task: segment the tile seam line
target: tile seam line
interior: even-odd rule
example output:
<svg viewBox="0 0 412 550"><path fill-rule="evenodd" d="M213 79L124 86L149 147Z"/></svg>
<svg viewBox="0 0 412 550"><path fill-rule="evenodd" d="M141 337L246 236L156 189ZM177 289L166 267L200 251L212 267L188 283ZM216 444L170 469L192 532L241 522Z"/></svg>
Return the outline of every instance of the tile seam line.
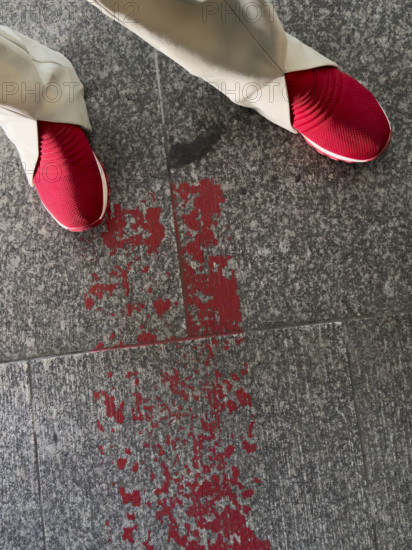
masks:
<svg viewBox="0 0 412 550"><path fill-rule="evenodd" d="M182 291L183 305L185 316L186 330L187 338L192 338L189 334L189 316L188 305L187 290L186 286L184 282L183 269L183 258L180 241L178 225L176 207L176 199L175 194L173 188L173 183L169 178L169 182L171 196L172 210L174 226L175 235L175 239L177 250L179 269L179 277Z"/></svg>
<svg viewBox="0 0 412 550"><path fill-rule="evenodd" d="M370 315L366 314L364 315L343 317L331 318L308 320L304 320L300 322L282 323L271 323L269 322L259 327L255 326L248 329L248 332L268 331L273 330L309 326L324 324L340 323L340 324L358 321L388 318L392 316L400 316L412 314L412 307L411 309L407 309L379 311Z"/></svg>
<svg viewBox="0 0 412 550"><path fill-rule="evenodd" d="M31 366L30 361L27 362L28 368L28 380L30 403L31 414L32 428L34 447L34 459L37 481L39 501L39 505L42 528L43 544L43 550L47 550L45 526L42 495L41 486L41 481L39 465L38 448L37 440L37 436L35 428L35 424L33 404L33 390L31 370Z"/></svg>
<svg viewBox="0 0 412 550"><path fill-rule="evenodd" d="M343 323L343 337L346 350L347 365L350 381L355 414L356 419L356 423L361 453L366 489L366 501L368 508L368 512L370 516L373 539L374 550L379 550L379 546L378 542L376 524L373 516L370 496L371 488L370 474L367 459L367 454L362 425L361 420L361 415L355 385L353 367L353 362L356 358L356 354L352 346L348 331L347 322Z"/></svg>
<svg viewBox="0 0 412 550"><path fill-rule="evenodd" d="M160 74L160 70L158 62L158 52L155 51L154 61L159 99L163 131L164 150L166 161L166 167L168 178L174 228L174 232L178 261L180 285L182 293L184 314L185 314L186 335L189 336L188 310L187 303L187 297L185 292L185 288L183 274L183 268L182 264L183 260L181 253L180 240L178 231L177 214L176 210L171 171L169 164L167 145L168 141L168 134L166 125Z"/></svg>
<svg viewBox="0 0 412 550"><path fill-rule="evenodd" d="M410 310L405 310L381 312L375 315L367 316L320 320L299 323L268 326L233 332L207 334L199 336L170 339L154 342L150 344L132 344L124 347L96 350L74 350L63 353L20 358L0 361L0 366L11 365L24 362L30 362L54 358L69 357L77 355L92 354L110 351L143 348L159 345L201 340L207 340L213 338L220 338L238 335L244 338L251 334L259 332L271 332L277 330L290 329L309 326L340 324L362 320L382 319L393 316L402 316L412 314L412 309Z"/></svg>
<svg viewBox="0 0 412 550"><path fill-rule="evenodd" d="M245 337L245 333L242 331L235 331L233 332L220 333L209 334L198 336L169 339L143 344L133 344L110 348L106 348L95 350L89 350L91 349L76 351L77 350L70 351L60 354L53 354L29 357L24 359L14 359L10 361L6 361L0 362L0 367L8 365L9 366L24 362L32 362L56 358L74 357L74 356L87 354L92 355L110 351L121 351L130 349L134 349L154 347L158 345L176 344L190 342L205 340L209 340L212 338L221 338L234 336Z"/></svg>

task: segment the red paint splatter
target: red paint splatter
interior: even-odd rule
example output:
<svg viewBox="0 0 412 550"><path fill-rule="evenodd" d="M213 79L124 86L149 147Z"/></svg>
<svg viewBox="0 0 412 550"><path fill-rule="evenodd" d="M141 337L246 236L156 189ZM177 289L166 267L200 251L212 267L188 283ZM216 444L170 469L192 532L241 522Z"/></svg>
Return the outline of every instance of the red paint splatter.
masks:
<svg viewBox="0 0 412 550"><path fill-rule="evenodd" d="M257 445L255 444L251 444L247 441L245 439L242 443L242 448L244 448L247 452L248 453L255 452L257 447Z"/></svg>
<svg viewBox="0 0 412 550"><path fill-rule="evenodd" d="M87 297L87 293L84 298L85 302L85 306L87 310L91 310L92 309L94 304L94 300L90 297Z"/></svg>
<svg viewBox="0 0 412 550"><path fill-rule="evenodd" d="M137 525L132 526L134 527L124 527L123 529L123 533L122 540L129 541L127 542L133 543L135 542L133 536L133 531L137 530Z"/></svg>
<svg viewBox="0 0 412 550"><path fill-rule="evenodd" d="M123 400L117 410L115 404L115 400L113 396L108 395L108 393L104 391L99 392L94 392L94 398L95 402L100 399L102 395L105 397L106 413L109 418L114 417L117 424L118 423L123 424L124 421L123 410L125 404Z"/></svg>
<svg viewBox="0 0 412 550"><path fill-rule="evenodd" d="M192 201L192 209L187 213L180 213L178 222L190 231L186 244L179 244L179 254L181 259L183 280L183 291L186 299L188 336L193 337L209 334L219 334L240 331L241 318L240 303L237 293L237 281L233 269L229 269L230 255L212 254L219 243L213 228L217 226L221 213L221 206L226 200L220 187L211 180L205 178L200 181L198 185L191 185L187 183L182 183L178 186L172 184L172 197L175 211L186 211L188 204ZM181 234L185 234L184 227Z"/></svg>
<svg viewBox="0 0 412 550"><path fill-rule="evenodd" d="M149 544L150 539L151 535L151 531L149 529L148 533L148 537L146 541L144 543L143 541L143 546L144 546L146 550L154 550L154 546ZM193 550L195 550L194 548Z"/></svg>
<svg viewBox="0 0 412 550"><path fill-rule="evenodd" d="M120 204L115 204L113 214L110 210L106 222L106 231L102 232L101 235L105 244L111 251L110 255L115 255L119 249L129 247L133 250L137 247L143 244L146 246L148 254L156 252L165 235L164 228L160 221L161 208L148 208L145 214L138 209L123 209ZM129 236L126 230L130 217L134 220L131 224L132 234ZM149 234L147 237L143 238L144 231Z"/></svg>
<svg viewBox="0 0 412 550"><path fill-rule="evenodd" d="M171 306L171 302L170 299L168 299L164 301L160 298L157 300L153 301L153 304L157 313L159 317L161 317L169 310Z"/></svg>
<svg viewBox="0 0 412 550"><path fill-rule="evenodd" d="M131 493L127 493L124 488L125 487L120 487L119 490L119 494L122 496L123 504L127 504L131 502L132 506L139 507L141 504L141 498L140 491L136 490L135 490Z"/></svg>
<svg viewBox="0 0 412 550"><path fill-rule="evenodd" d="M117 465L120 470L123 470L125 468L127 461L127 459L119 458L117 461Z"/></svg>
<svg viewBox="0 0 412 550"><path fill-rule="evenodd" d="M216 357L220 357L218 345L224 354L237 344L233 339L219 340L215 338L211 342L201 341L191 345L196 363L184 363L161 370L158 384L143 370L129 371L124 375L131 385L130 396L123 401L125 421L133 423L139 440L138 461L129 447L127 455L131 457L128 469L125 462L119 463L125 470L134 474L129 481L129 488L120 487L118 492L123 505L136 507L152 512L160 523L166 525L167 537L163 545L200 550L270 550L270 541L259 539L248 525L248 517L252 507L247 505L253 497L260 478L252 478L253 488L242 483L242 473L254 467L251 454L258 448L253 433L254 419L252 398L245 385L249 371L246 361L228 370L216 368ZM106 404L106 414L110 419L113 415L114 404ZM142 547L151 550L150 531ZM95 401L107 393L99 390L95 395ZM147 449L149 460L141 459L141 453ZM226 422L231 414L236 414L235 422ZM236 431L227 433L233 424L237 426ZM130 509L123 512L132 520ZM127 537L133 538L133 532L128 532ZM123 446L117 456L125 452ZM241 470L234 464L243 464ZM176 349L182 346L176 342Z"/></svg>
<svg viewBox="0 0 412 550"><path fill-rule="evenodd" d="M159 252L159 248L165 238L165 231L161 219L162 210L159 206L151 207L147 203L156 200L152 192L147 200L140 201L145 205L138 208L125 208L118 204L110 205L105 222L104 230L96 237L106 248L110 257L114 257L111 262L111 266L106 275L102 276L96 272L91 273L92 283L84 295L85 310L106 313L109 305L114 302L116 311L108 311L108 315L117 318L131 317L134 312L139 313L146 307L150 307L151 303L139 303L127 302L127 298L132 295L132 285L133 281L130 275L135 264L141 262L137 270L133 270L133 274L141 272L146 275L149 271L149 266L144 254L151 255ZM103 341L98 343L93 350L112 349L125 346L124 339L118 330L112 330ZM134 334L139 344L154 343L158 337L148 330L140 334ZM152 305L159 317L163 317L169 309L166 305L169 299L161 300ZM153 293L153 287L145 284L149 293ZM140 294L143 287L142 281L138 281ZM137 247L143 254L133 253ZM151 314L147 312L145 318L150 320ZM87 242L92 244L92 237Z"/></svg>

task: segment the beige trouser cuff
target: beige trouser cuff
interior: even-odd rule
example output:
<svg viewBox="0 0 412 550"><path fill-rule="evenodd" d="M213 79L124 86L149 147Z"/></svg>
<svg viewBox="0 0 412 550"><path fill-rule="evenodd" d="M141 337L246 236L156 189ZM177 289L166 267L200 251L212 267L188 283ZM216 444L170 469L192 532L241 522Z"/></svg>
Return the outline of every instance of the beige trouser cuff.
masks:
<svg viewBox="0 0 412 550"><path fill-rule="evenodd" d="M296 134L291 124L287 89L284 75L289 72L336 64L284 31L283 27L270 0L87 0L107 15L129 29L158 50L175 61L192 74L212 84L236 104L254 109L272 122Z"/></svg>
<svg viewBox="0 0 412 550"><path fill-rule="evenodd" d="M0 25L0 124L19 152L29 185L33 185L33 176L39 154L37 120L75 124L90 130L91 128L83 93L83 87L71 63L61 54L15 31Z"/></svg>

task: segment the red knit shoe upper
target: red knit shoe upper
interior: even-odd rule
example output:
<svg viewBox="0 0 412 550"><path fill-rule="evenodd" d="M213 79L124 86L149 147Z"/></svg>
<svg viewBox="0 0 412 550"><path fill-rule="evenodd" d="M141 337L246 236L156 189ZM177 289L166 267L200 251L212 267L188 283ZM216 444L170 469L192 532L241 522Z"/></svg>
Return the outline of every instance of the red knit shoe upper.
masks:
<svg viewBox="0 0 412 550"><path fill-rule="evenodd" d="M314 69L289 73L285 74L290 104L292 126L308 140L321 152L335 158L340 157L344 160L359 162L372 160L381 154L389 142L391 133L389 122L384 112L375 98L368 90L352 77L333 67L322 67Z"/></svg>
<svg viewBox="0 0 412 550"><path fill-rule="evenodd" d="M91 147L83 131L79 126L68 124L38 121L39 147L39 157L33 182L45 207L56 220L67 229L74 231L83 231L98 223L103 218L105 206L107 202L107 181L100 171Z"/></svg>

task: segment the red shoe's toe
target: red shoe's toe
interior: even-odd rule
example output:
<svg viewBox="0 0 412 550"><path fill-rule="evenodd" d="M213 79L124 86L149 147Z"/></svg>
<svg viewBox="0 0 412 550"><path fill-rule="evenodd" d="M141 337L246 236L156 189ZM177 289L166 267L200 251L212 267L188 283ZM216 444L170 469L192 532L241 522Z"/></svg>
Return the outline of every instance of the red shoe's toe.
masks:
<svg viewBox="0 0 412 550"><path fill-rule="evenodd" d="M286 74L286 79L290 104L292 125L305 138L307 142L321 153L334 159L349 162L368 162L381 155L389 143L391 136L390 124L382 108L371 92L352 77L333 67L323 67L314 69Z"/></svg>
<svg viewBox="0 0 412 550"><path fill-rule="evenodd" d="M87 139L82 129L78 126L67 124L38 121L39 141L39 158L33 182L45 207L55 220L63 227L71 231L83 231L95 226L102 221L107 208L109 191L107 177L101 164L95 156Z"/></svg>

